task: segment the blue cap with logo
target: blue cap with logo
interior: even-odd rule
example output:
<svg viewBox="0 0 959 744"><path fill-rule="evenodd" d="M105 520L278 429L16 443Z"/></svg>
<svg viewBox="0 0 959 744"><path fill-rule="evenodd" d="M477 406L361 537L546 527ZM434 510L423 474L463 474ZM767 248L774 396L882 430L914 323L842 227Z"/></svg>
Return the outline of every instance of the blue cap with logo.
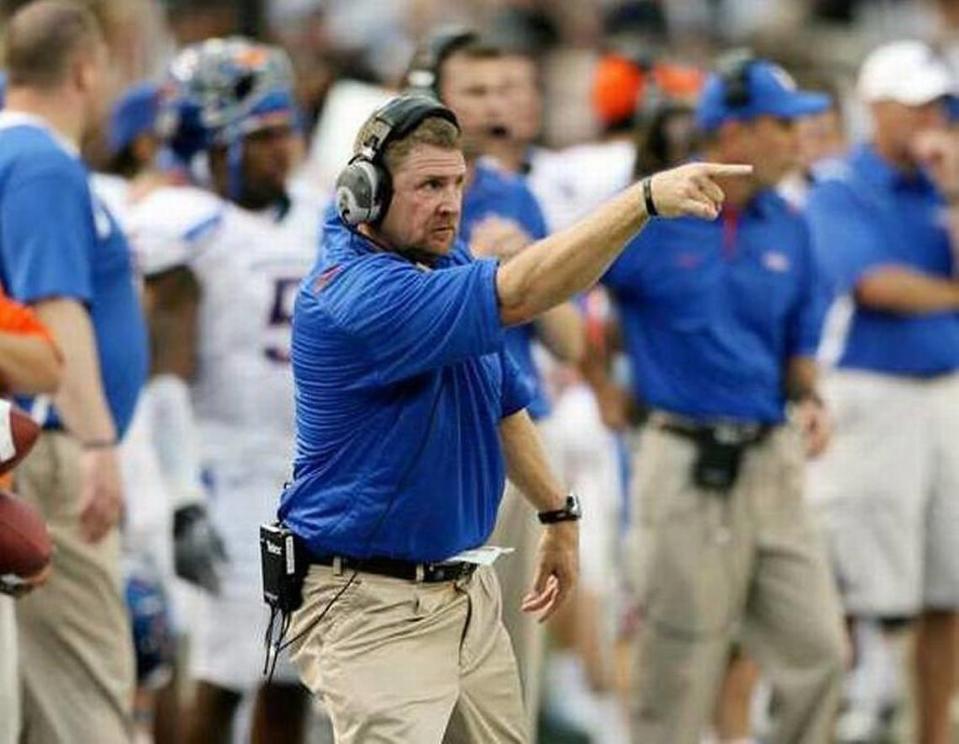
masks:
<svg viewBox="0 0 959 744"><path fill-rule="evenodd" d="M135 85L126 90L117 101L111 111L108 136L108 146L111 153L115 155L131 144L141 134L152 133L155 129L159 105L160 86L152 82L144 82Z"/></svg>
<svg viewBox="0 0 959 744"><path fill-rule="evenodd" d="M746 53L738 53L729 57L718 66L718 71L710 75L700 97L696 112L697 124L702 131L715 130L725 122L732 120L748 120L765 115L789 119L820 113L830 108L830 98L827 94L799 90L793 78L780 66L768 61L756 58Z"/></svg>

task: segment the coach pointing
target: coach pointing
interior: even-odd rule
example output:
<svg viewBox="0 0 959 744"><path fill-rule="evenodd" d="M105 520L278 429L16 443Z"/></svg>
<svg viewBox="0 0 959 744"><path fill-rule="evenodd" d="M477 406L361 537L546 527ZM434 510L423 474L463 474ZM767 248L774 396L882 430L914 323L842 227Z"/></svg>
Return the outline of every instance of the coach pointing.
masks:
<svg viewBox="0 0 959 744"><path fill-rule="evenodd" d="M338 742L467 742L523 742L528 740L515 661L499 616L499 590L493 571L458 555L483 545L492 529L507 470L544 521L537 575L523 608L547 618L571 590L577 574L578 506L547 468L538 434L524 410L530 394L502 346L503 328L525 322L592 285L652 214L714 218L724 198L714 179L749 173L748 166L695 164L660 173L628 189L574 227L532 245L506 265L490 260L472 261L456 239L465 170L455 116L432 99L408 96L394 99L368 119L356 139L354 160L338 180L337 214L325 225L323 258L301 286L294 313L292 358L296 389L298 439L293 482L281 498L280 517L308 546L312 564L304 582L304 605L293 618L294 659L308 688L326 698Z"/></svg>

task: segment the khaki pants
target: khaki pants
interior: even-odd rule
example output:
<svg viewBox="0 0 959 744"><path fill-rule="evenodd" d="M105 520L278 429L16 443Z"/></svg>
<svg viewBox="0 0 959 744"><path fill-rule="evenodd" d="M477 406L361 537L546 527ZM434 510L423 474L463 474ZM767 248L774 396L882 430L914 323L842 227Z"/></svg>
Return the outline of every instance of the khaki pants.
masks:
<svg viewBox="0 0 959 744"><path fill-rule="evenodd" d="M545 627L534 616L521 610L522 599L531 589L534 581L539 541L542 534L542 528L531 505L517 487L508 482L499 510L496 525L488 542L493 545L516 548L513 553L502 557L494 564L502 593L502 620L511 640L516 658L523 691L523 699L531 732L535 732L540 708L540 691L545 648Z"/></svg>
<svg viewBox="0 0 959 744"><path fill-rule="evenodd" d="M20 715L20 701L17 662L17 640L13 600L9 597L0 596L0 744L17 744L19 735Z"/></svg>
<svg viewBox="0 0 959 744"><path fill-rule="evenodd" d="M37 506L47 521L55 547L53 570L49 583L16 602L23 698L23 737L28 744L57 744L64 742L111 744L130 741L135 677L132 638L120 583L120 543L117 529L96 544L87 543L79 533L80 449L76 441L61 433L44 433L17 472L17 493Z"/></svg>
<svg viewBox="0 0 959 744"><path fill-rule="evenodd" d="M639 640L633 734L635 742L645 744L695 744L712 713L733 637L740 639L774 686L775 729L771 739L779 744L823 744L829 740L841 688L845 653L845 643L838 598L818 536L814 532L802 498L803 451L797 431L784 426L745 453L735 489L726 495L696 489L691 478L695 444L679 436L651 428L643 432L636 461L634 501L639 521L630 538L640 567L638 588L644 614Z"/></svg>
<svg viewBox="0 0 959 744"><path fill-rule="evenodd" d="M304 583L304 605L294 616L288 637L297 639L292 657L305 685L316 695L321 695L331 716L336 744L453 744L522 743L528 741L516 665L500 615L500 594L494 571L480 567L471 578L459 582L415 583L364 573L345 572L337 575L331 567L312 566ZM331 600L343 591L327 612Z"/></svg>

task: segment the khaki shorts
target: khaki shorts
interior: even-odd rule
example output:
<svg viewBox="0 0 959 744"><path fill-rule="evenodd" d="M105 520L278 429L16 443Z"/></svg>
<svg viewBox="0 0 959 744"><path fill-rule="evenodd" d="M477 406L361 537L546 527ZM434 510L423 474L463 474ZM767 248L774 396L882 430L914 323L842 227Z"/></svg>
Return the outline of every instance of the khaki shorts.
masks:
<svg viewBox="0 0 959 744"><path fill-rule="evenodd" d="M835 430L831 448L809 468L809 493L811 508L824 527L846 611L855 615L909 616L924 608L959 609L959 374L923 381L859 371L835 370L824 379L823 391L834 417Z"/></svg>

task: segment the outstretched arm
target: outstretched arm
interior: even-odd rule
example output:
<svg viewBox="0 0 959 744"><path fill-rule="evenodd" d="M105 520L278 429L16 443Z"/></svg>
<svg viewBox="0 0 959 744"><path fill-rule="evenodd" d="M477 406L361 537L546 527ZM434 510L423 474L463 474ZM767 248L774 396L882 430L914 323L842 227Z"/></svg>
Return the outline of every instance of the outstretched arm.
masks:
<svg viewBox="0 0 959 744"><path fill-rule="evenodd" d="M573 226L537 242L520 252L497 272L496 287L499 298L501 319L505 325L522 324L595 284L631 238L643 227L648 219L643 190L644 181L640 181L618 195ZM652 198L659 214L664 217L696 216L705 219L713 219L718 215L724 196L715 178L749 175L752 166L705 163L694 163L658 173L651 177Z"/></svg>

